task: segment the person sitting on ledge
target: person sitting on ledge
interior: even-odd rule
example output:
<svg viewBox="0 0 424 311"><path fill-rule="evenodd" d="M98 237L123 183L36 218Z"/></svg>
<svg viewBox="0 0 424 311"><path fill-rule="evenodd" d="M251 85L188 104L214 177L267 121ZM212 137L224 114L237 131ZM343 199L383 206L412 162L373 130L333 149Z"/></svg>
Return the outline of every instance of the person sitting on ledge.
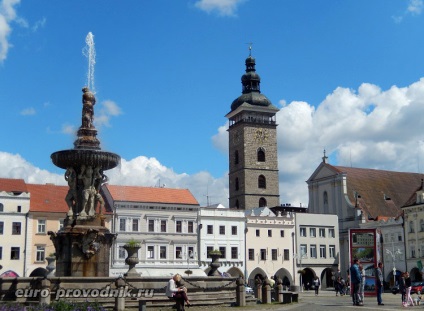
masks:
<svg viewBox="0 0 424 311"><path fill-rule="evenodd" d="M166 294L170 299L174 299L177 303L178 306L178 304L182 306L184 311L184 302L186 303L188 307L191 305L189 301L187 296L185 287L177 287L177 285L176 284L181 282L181 278L182 278L180 274L175 274L168 282L168 284L166 290Z"/></svg>

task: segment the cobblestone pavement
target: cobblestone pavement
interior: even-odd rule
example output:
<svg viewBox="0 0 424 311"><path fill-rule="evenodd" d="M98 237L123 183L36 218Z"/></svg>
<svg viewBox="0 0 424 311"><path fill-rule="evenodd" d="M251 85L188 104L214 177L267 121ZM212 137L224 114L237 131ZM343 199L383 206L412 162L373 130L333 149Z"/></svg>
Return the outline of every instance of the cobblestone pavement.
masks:
<svg viewBox="0 0 424 311"><path fill-rule="evenodd" d="M335 296L335 292L331 291L321 291L317 297L312 290L308 292L299 293L299 303L285 304L273 304L263 305L259 304L251 306L236 308L229 306L193 306L189 308L186 308L186 311L202 311L206 310L211 311L252 310L250 311L272 310L277 311L282 310L301 311L306 310L317 311L340 310L345 308L349 311L364 310L374 310L383 311L403 309L401 305L401 299L400 295L394 295L391 293L384 293L382 297L384 305L380 307L377 303L376 297L365 297L364 306L353 306L351 296ZM424 305L415 306L410 308L414 310L424 310ZM194 300L192 304L196 304Z"/></svg>

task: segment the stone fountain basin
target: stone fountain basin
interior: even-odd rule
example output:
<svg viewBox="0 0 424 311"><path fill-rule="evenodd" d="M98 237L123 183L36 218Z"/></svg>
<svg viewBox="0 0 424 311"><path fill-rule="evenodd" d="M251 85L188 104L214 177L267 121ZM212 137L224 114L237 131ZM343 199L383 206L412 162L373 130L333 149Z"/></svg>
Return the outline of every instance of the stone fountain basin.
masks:
<svg viewBox="0 0 424 311"><path fill-rule="evenodd" d="M120 156L114 153L109 152L100 150L86 149L72 149L68 150L57 151L51 155L52 162L57 166L63 169L67 169L69 167L79 167L83 165L95 167L99 167L103 170L108 170L116 167L120 162Z"/></svg>

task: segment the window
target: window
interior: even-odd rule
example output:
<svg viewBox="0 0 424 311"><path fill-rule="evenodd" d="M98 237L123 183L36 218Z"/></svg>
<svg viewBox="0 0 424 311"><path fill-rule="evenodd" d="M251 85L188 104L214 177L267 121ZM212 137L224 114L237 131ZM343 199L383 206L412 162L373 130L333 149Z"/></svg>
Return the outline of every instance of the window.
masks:
<svg viewBox="0 0 424 311"><path fill-rule="evenodd" d="M181 233L182 231L182 222L181 220L177 220L176 223L176 231L177 233Z"/></svg>
<svg viewBox="0 0 424 311"><path fill-rule="evenodd" d="M280 230L280 237L284 237L284 230Z"/></svg>
<svg viewBox="0 0 424 311"><path fill-rule="evenodd" d="M272 260L275 261L277 260L277 249L272 249L271 254L272 256Z"/></svg>
<svg viewBox="0 0 424 311"><path fill-rule="evenodd" d="M310 245L310 254L311 258L317 258L317 252L316 245Z"/></svg>
<svg viewBox="0 0 424 311"><path fill-rule="evenodd" d="M188 249L188 256L190 259L194 259L195 254L194 251L194 247L189 246Z"/></svg>
<svg viewBox="0 0 424 311"><path fill-rule="evenodd" d="M153 219L149 219L148 222L148 232L154 232L154 221Z"/></svg>
<svg viewBox="0 0 424 311"><path fill-rule="evenodd" d="M126 231L126 219L122 219L122 217L119 221L120 226L119 229L121 231Z"/></svg>
<svg viewBox="0 0 424 311"><path fill-rule="evenodd" d="M119 246L118 251L118 259L125 259L126 257L126 252L124 248L122 247L124 246Z"/></svg>
<svg viewBox="0 0 424 311"><path fill-rule="evenodd" d="M19 222L13 222L12 225L12 234L15 235L20 235L21 233L21 223Z"/></svg>
<svg viewBox="0 0 424 311"><path fill-rule="evenodd" d="M4 210L4 206L1 202L0 204L0 212L3 212Z"/></svg>
<svg viewBox="0 0 424 311"><path fill-rule="evenodd" d="M188 233L194 233L194 222L192 221L188 221Z"/></svg>
<svg viewBox="0 0 424 311"><path fill-rule="evenodd" d="M213 226L211 225L207 225L207 234L213 234Z"/></svg>
<svg viewBox="0 0 424 311"><path fill-rule="evenodd" d="M300 227L300 236L302 237L306 237L306 228L304 227Z"/></svg>
<svg viewBox="0 0 424 311"><path fill-rule="evenodd" d="M237 235L237 226L233 226L231 227L232 233L232 235Z"/></svg>
<svg viewBox="0 0 424 311"><path fill-rule="evenodd" d="M265 207L267 206L267 202L265 198L264 199L263 197L259 199L259 207Z"/></svg>
<svg viewBox="0 0 424 311"><path fill-rule="evenodd" d="M22 206L17 206L17 212L20 213L21 213L22 208L20 207Z"/></svg>
<svg viewBox="0 0 424 311"><path fill-rule="evenodd" d="M398 237L398 241L401 242L402 242L402 235L399 234Z"/></svg>
<svg viewBox="0 0 424 311"><path fill-rule="evenodd" d="M132 231L137 232L139 229L139 220L137 219L132 219Z"/></svg>
<svg viewBox="0 0 424 311"><path fill-rule="evenodd" d="M310 228L310 237L316 237L316 228Z"/></svg>
<svg viewBox="0 0 424 311"><path fill-rule="evenodd" d="M39 262L44 262L45 258L45 247L43 246L37 246L36 251L36 261Z"/></svg>
<svg viewBox="0 0 424 311"><path fill-rule="evenodd" d="M289 249L284 249L284 260L290 260L290 258Z"/></svg>
<svg viewBox="0 0 424 311"><path fill-rule="evenodd" d="M329 245L329 257L331 258L335 258L335 245Z"/></svg>
<svg viewBox="0 0 424 311"><path fill-rule="evenodd" d="M326 246L324 245L320 245L320 258L326 258Z"/></svg>
<svg viewBox="0 0 424 311"><path fill-rule="evenodd" d="M225 235L225 226L219 226L219 234L221 235Z"/></svg>
<svg viewBox="0 0 424 311"><path fill-rule="evenodd" d="M4 222L0 222L0 234L3 235L4 231Z"/></svg>
<svg viewBox="0 0 424 311"><path fill-rule="evenodd" d="M329 237L334 238L335 238L335 229L333 228L329 229L328 228L328 233Z"/></svg>
<svg viewBox="0 0 424 311"><path fill-rule="evenodd" d="M154 246L150 245L151 246L147 246L147 259L154 259Z"/></svg>
<svg viewBox="0 0 424 311"><path fill-rule="evenodd" d="M409 224L409 233L414 233L414 226L413 221L410 221Z"/></svg>
<svg viewBox="0 0 424 311"><path fill-rule="evenodd" d="M231 259L238 259L238 247L231 247Z"/></svg>
<svg viewBox="0 0 424 311"><path fill-rule="evenodd" d="M176 259L180 259L184 258L182 256L182 248L181 246L177 246L175 249L175 257Z"/></svg>
<svg viewBox="0 0 424 311"><path fill-rule="evenodd" d="M301 244L300 247L300 255L303 257L307 255L307 245L305 244Z"/></svg>
<svg viewBox="0 0 424 311"><path fill-rule="evenodd" d="M46 232L46 220L44 219L38 219L37 222L37 233L40 233L45 234Z"/></svg>
<svg viewBox="0 0 424 311"><path fill-rule="evenodd" d="M238 150L236 150L234 156L234 164L238 164L239 162L239 154Z"/></svg>
<svg viewBox="0 0 424 311"><path fill-rule="evenodd" d="M0 260L2 260L2 248L0 245Z"/></svg>
<svg viewBox="0 0 424 311"><path fill-rule="evenodd" d="M18 247L11 247L11 260L19 260L20 254L20 248Z"/></svg>
<svg viewBox="0 0 424 311"><path fill-rule="evenodd" d="M324 238L325 238L325 228L319 228L319 237Z"/></svg>
<svg viewBox="0 0 424 311"><path fill-rule="evenodd" d="M210 253L211 252L213 251L213 247L211 246L207 246L207 258L211 258Z"/></svg>
<svg viewBox="0 0 424 311"><path fill-rule="evenodd" d="M262 260L266 260L266 249L261 249L260 252L260 259Z"/></svg>
<svg viewBox="0 0 424 311"><path fill-rule="evenodd" d="M411 257L414 258L416 257L416 254L415 245L412 245L410 246L411 250Z"/></svg>
<svg viewBox="0 0 424 311"><path fill-rule="evenodd" d="M249 249L248 252L248 259L250 260L254 260L254 249Z"/></svg>
<svg viewBox="0 0 424 311"><path fill-rule="evenodd" d="M225 260L226 256L226 247L219 247L219 251L220 251L222 255L221 254L221 258L224 258Z"/></svg>
<svg viewBox="0 0 424 311"><path fill-rule="evenodd" d="M268 237L272 237L272 230L268 230Z"/></svg>
<svg viewBox="0 0 424 311"><path fill-rule="evenodd" d="M60 219L59 222L59 228L57 229L62 230L64 226L64 219Z"/></svg>
<svg viewBox="0 0 424 311"><path fill-rule="evenodd" d="M167 232L167 221L165 220L161 220L161 232Z"/></svg>
<svg viewBox="0 0 424 311"><path fill-rule="evenodd" d="M256 236L259 237L260 237L260 229L256 229Z"/></svg>
<svg viewBox="0 0 424 311"><path fill-rule="evenodd" d="M167 247L165 246L160 246L160 259L166 259L167 257Z"/></svg>
<svg viewBox="0 0 424 311"><path fill-rule="evenodd" d="M266 189L266 179L264 175L260 175L258 178L258 188L265 189Z"/></svg>
<svg viewBox="0 0 424 311"><path fill-rule="evenodd" d="M423 232L424 230L424 221L422 218L420 221L420 231Z"/></svg>
<svg viewBox="0 0 424 311"><path fill-rule="evenodd" d="M235 180L235 190L238 191L239 189L239 180L237 177Z"/></svg>
<svg viewBox="0 0 424 311"><path fill-rule="evenodd" d="M265 162L265 153L263 149L264 148L260 148L257 153L257 161L260 162Z"/></svg>

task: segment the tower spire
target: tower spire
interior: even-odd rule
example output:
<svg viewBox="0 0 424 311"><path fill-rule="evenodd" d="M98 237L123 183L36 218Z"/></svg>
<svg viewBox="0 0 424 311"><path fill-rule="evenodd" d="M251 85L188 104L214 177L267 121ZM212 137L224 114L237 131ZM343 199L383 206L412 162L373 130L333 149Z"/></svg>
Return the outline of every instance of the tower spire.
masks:
<svg viewBox="0 0 424 311"><path fill-rule="evenodd" d="M323 163L327 163L328 156L327 158L326 154L326 150L324 148L323 152L324 156L322 157Z"/></svg>

